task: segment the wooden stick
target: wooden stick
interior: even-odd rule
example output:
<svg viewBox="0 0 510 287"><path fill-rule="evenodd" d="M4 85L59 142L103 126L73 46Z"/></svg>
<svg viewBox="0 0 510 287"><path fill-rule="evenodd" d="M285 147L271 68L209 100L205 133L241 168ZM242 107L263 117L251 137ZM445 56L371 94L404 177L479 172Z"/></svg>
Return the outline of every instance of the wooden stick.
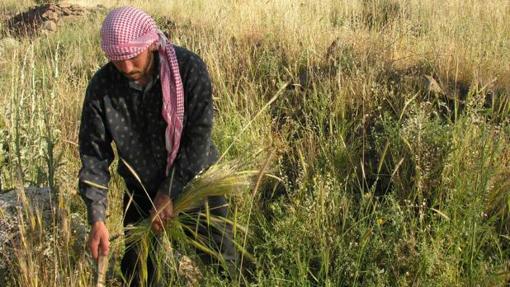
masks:
<svg viewBox="0 0 510 287"><path fill-rule="evenodd" d="M99 255L98 263L97 278L97 287L105 287L106 271L107 273L108 265L108 256L105 256Z"/></svg>

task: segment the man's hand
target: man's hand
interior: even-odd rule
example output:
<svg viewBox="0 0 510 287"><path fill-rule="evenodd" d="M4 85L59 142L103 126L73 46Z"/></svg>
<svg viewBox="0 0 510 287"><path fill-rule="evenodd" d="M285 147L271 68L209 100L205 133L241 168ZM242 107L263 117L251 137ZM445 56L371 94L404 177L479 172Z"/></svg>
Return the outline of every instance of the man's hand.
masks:
<svg viewBox="0 0 510 287"><path fill-rule="evenodd" d="M162 231L164 227L168 220L172 219L174 216L173 207L173 203L171 199L168 195L158 192L154 200L154 207L156 208L151 209L150 213L150 217L152 224L152 228L154 232L158 233Z"/></svg>
<svg viewBox="0 0 510 287"><path fill-rule="evenodd" d="M106 226L103 221L98 221L93 224L89 235L88 246L92 256L97 262L99 255L107 256L109 251L109 234Z"/></svg>

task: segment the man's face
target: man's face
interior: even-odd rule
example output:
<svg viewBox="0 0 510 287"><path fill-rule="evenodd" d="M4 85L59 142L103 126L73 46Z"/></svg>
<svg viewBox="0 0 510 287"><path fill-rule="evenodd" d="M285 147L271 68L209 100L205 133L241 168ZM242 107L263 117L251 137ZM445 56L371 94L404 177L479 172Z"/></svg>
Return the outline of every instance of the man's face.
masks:
<svg viewBox="0 0 510 287"><path fill-rule="evenodd" d="M123 60L111 61L117 69L129 79L133 81L138 81L146 79L150 71L152 64L153 57L151 48L148 48L136 56L127 60Z"/></svg>

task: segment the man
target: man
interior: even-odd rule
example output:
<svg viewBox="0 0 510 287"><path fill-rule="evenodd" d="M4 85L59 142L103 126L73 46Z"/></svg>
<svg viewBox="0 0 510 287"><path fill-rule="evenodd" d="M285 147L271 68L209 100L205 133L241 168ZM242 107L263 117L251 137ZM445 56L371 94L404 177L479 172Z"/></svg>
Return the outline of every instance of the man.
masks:
<svg viewBox="0 0 510 287"><path fill-rule="evenodd" d="M104 20L101 30L101 47L110 61L95 73L88 86L84 102L79 136L80 154L82 165L79 175L79 191L87 206L89 222L92 226L88 245L93 258L97 260L99 254L107 255L109 247L109 235L105 223L105 211L107 207L107 188L110 177L108 169L114 157L111 142L114 142L120 159L118 171L125 181L128 191L124 197L125 216L124 225L133 224L150 215L153 231L160 232L164 224L173 217L173 200L177 198L185 186L197 173L217 160L218 154L211 140L213 109L211 84L205 64L197 55L183 48L172 45L157 27L153 19L143 11L129 6L112 10ZM126 278L134 278L132 285L137 286L139 282L137 260L138 252L136 246L125 249L121 268ZM234 260L235 254L229 231L220 235L216 234L211 245L222 253L226 260ZM215 207L212 212L221 216L226 216L225 198L209 198L209 207ZM136 178L124 162L135 170L149 194L150 200ZM152 267L149 260L149 276ZM130 195L134 201L129 205Z"/></svg>

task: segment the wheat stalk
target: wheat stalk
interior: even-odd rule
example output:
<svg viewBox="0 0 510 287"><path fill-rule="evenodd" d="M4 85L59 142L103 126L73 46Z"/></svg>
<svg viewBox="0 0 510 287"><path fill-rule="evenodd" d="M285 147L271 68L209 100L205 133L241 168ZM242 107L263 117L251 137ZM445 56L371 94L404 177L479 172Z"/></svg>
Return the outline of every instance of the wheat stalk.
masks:
<svg viewBox="0 0 510 287"><path fill-rule="evenodd" d="M105 287L106 278L106 274L108 266L108 256L99 255L98 264L97 275L97 279L96 286L99 287Z"/></svg>

